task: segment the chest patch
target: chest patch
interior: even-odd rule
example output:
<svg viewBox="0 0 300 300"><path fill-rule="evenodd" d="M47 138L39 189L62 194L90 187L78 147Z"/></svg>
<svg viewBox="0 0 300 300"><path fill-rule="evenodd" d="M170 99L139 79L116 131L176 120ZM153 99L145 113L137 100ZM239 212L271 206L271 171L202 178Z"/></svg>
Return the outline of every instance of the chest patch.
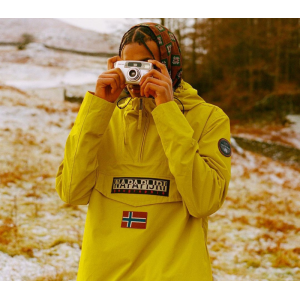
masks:
<svg viewBox="0 0 300 300"><path fill-rule="evenodd" d="M121 225L122 228L129 228L146 229L147 219L147 212L127 211L123 211L123 213Z"/></svg>
<svg viewBox="0 0 300 300"><path fill-rule="evenodd" d="M114 177L113 180L111 193L123 193L140 195L143 194L169 197L170 180L161 179L153 178L128 177Z"/></svg>
<svg viewBox="0 0 300 300"><path fill-rule="evenodd" d="M219 140L218 145L219 150L223 156L230 157L231 155L231 147L230 143L225 139L223 138Z"/></svg>

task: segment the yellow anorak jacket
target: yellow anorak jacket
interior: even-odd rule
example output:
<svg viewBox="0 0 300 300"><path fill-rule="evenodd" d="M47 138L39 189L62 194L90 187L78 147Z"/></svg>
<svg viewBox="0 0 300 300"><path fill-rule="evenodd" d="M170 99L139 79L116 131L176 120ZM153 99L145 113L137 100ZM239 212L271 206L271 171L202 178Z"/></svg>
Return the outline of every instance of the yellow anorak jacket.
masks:
<svg viewBox="0 0 300 300"><path fill-rule="evenodd" d="M56 177L56 189L61 199L67 203L77 205L89 204L85 227L77 280L212 280L211 266L206 243L208 226L207 218L221 207L226 196L231 174L230 141L230 124L227 115L218 107L205 102L189 84L183 81L173 95L182 101L184 108L184 115L180 102L175 100L156 106L154 98L126 99L120 110L116 105L87 92L73 127L66 142L64 157Z"/></svg>

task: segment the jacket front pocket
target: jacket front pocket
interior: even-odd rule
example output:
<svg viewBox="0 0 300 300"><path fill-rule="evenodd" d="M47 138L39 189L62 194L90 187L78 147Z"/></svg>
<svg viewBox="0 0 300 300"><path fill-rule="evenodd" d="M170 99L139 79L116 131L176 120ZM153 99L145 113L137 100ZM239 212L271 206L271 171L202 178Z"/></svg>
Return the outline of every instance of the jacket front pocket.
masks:
<svg viewBox="0 0 300 300"><path fill-rule="evenodd" d="M178 202L182 201L181 197L178 191L174 178L167 178L160 176L141 176L137 177L112 175L107 175L99 173L95 188L99 192L109 199L115 200L133 206L140 206L161 203Z"/></svg>

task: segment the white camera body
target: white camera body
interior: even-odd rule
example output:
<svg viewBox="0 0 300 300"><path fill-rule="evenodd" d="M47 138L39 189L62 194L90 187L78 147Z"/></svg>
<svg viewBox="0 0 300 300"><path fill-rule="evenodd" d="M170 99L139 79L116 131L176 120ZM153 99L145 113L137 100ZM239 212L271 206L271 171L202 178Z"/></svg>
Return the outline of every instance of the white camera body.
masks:
<svg viewBox="0 0 300 300"><path fill-rule="evenodd" d="M146 74L151 70L153 69L153 64L148 62L140 61L118 61L114 63L114 67L116 68L120 68L124 75L126 81L125 83L127 84L138 85L142 77Z"/></svg>

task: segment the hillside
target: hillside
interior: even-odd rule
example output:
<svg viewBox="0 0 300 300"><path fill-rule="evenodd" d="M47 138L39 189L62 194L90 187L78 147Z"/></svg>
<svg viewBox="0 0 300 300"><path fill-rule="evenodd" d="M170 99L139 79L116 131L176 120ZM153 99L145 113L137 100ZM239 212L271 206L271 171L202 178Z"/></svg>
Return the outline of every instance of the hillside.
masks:
<svg viewBox="0 0 300 300"><path fill-rule="evenodd" d="M55 47L77 50L77 51L98 52L106 52L110 53L116 50L120 39L112 35L103 34L88 30L79 28L63 22L57 19L50 19L46 18L42 19L24 19L20 18L16 19L8 19L0 19L0 43L11 43L22 42L22 34L29 34L33 36L36 43L40 43Z"/></svg>
<svg viewBox="0 0 300 300"><path fill-rule="evenodd" d="M119 40L112 35L109 36L92 31L75 27L56 19L0 19L0 85L11 86L24 90L34 92L50 95L51 98L62 99L65 88L69 92L70 86L81 86L79 93L80 95L84 94L87 88L84 84L92 84L93 89L98 76L106 69L107 57L98 56L80 55L71 51L79 51L93 53L117 53L118 45ZM21 50L13 43L21 42L24 33L34 36L34 40ZM55 48L68 49L68 52L49 49L49 46ZM52 89L48 92L44 89Z"/></svg>

